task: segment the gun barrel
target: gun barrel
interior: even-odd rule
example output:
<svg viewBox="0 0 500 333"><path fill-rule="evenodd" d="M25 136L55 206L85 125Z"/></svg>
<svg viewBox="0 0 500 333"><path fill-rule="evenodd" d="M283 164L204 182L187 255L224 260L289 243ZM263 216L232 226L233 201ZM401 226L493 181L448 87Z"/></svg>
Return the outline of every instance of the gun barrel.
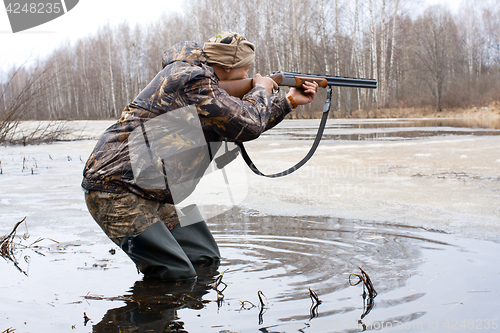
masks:
<svg viewBox="0 0 500 333"><path fill-rule="evenodd" d="M321 87L332 86L367 88L373 89L377 88L377 82L375 79L355 78L348 77L330 76L307 74L288 72L284 72L281 71L273 73L273 77L276 74L281 75L281 83L278 81L279 85L286 86L290 86L301 87L305 81L314 81L318 83Z"/></svg>

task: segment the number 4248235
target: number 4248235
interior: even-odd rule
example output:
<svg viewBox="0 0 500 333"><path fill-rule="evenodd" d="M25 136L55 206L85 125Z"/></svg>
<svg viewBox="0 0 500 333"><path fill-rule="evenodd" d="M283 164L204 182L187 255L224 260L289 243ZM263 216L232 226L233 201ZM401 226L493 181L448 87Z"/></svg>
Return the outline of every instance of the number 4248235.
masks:
<svg viewBox="0 0 500 333"><path fill-rule="evenodd" d="M54 13L57 14L62 11L61 3L26 3L22 7L20 3L9 3L6 9L7 13L12 14L30 13L33 14L39 13L40 14L50 14Z"/></svg>

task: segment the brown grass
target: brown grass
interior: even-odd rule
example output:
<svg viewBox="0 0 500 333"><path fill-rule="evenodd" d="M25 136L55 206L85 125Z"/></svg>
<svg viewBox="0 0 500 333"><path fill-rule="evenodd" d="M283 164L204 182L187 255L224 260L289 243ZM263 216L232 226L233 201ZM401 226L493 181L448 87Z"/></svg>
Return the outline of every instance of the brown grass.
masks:
<svg viewBox="0 0 500 333"><path fill-rule="evenodd" d="M393 108L376 109L368 110L359 110L353 111L350 115L346 112L339 112L331 110L330 114L333 118L346 119L373 119L396 118L487 118L496 117L500 118L500 101L492 101L487 107L455 108L449 108L442 111L438 112L434 108L430 107ZM286 119L318 119L322 117L322 112L308 112L304 109L298 108L288 115Z"/></svg>
<svg viewBox="0 0 500 333"><path fill-rule="evenodd" d="M0 237L0 254L5 260L12 261L17 269L24 274L27 275L27 274L19 265L14 253L15 252L17 243L14 241L16 237L17 229L21 223L22 224L25 221L26 217L20 221L16 223L12 231L8 234Z"/></svg>
<svg viewBox="0 0 500 333"><path fill-rule="evenodd" d="M368 110L358 110L353 112L351 116L344 114L335 114L336 117L341 118L442 118L465 117L476 117L480 118L487 117L500 117L500 102L495 101L486 107L474 107L467 109L456 108L450 109L446 109L438 113L434 108L396 108Z"/></svg>
<svg viewBox="0 0 500 333"><path fill-rule="evenodd" d="M30 238L26 223L26 217L20 221L15 224L12 230L9 234L0 237L0 256L4 258L5 260L13 262L14 266L22 273L28 276L28 272L22 269L18 260L16 257L20 257L18 251L22 251L28 249L44 257L44 254L39 251L41 248L38 243L46 239L56 243L59 243L53 239L47 238L39 238L35 241L28 245L22 244L23 240L25 241ZM26 231L22 236L17 236L17 229L23 222L25 223ZM29 256L25 256L24 259L29 265Z"/></svg>

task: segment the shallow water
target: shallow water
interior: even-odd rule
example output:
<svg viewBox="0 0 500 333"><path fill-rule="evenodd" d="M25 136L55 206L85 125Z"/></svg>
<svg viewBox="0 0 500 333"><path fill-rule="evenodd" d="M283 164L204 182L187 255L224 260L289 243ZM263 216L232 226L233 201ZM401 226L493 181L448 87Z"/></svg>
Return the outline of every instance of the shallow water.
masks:
<svg viewBox="0 0 500 333"><path fill-rule="evenodd" d="M18 235L29 233L30 237L21 243L29 245L41 237L35 248L16 251L16 257L27 276L17 270L11 262L0 260L0 331L13 327L18 332L162 332L166 331L209 332L359 332L364 330L433 332L438 331L499 331L500 225L498 168L500 156L498 136L454 135L437 135L432 138L352 141L324 140L312 160L296 174L280 180L269 180L248 174L248 197L236 207L207 221L220 247L223 258L219 266L197 267L199 278L196 283L161 284L144 281L131 262L102 232L87 212L80 187L82 166L96 141L79 141L27 147L0 147L1 174L0 179L0 235L8 234L16 222L27 216L27 227L20 225ZM258 165L264 169L279 168L302 157L311 142L305 140L298 145L285 133L309 131L314 135L314 121L291 121L248 146ZM358 265L368 273L378 294L369 314L363 300L363 287L349 285L349 274L359 273ZM210 287L222 272L227 287L220 296ZM353 121L347 130L364 134L363 121ZM330 131L343 131L346 121L332 120ZM369 127L390 133L390 128L374 120ZM322 302L315 308L307 288L316 292ZM258 298L259 289L265 296L263 309Z"/></svg>
<svg viewBox="0 0 500 333"><path fill-rule="evenodd" d="M308 216L295 217L275 216L261 216L257 212L234 209L209 221L224 258L219 266L196 267L200 277L196 283L187 282L174 284L145 281L133 271L132 264L114 245L94 235L83 241L77 239L55 245L46 239L38 250L44 257L26 249L18 256L30 255L29 264L21 260L21 265L30 275L26 278L8 264L2 269L1 308L3 326L29 332L66 332L73 326L79 331L106 332L163 332L165 328L181 326L188 332L359 332L368 329L430 331L456 328L463 331L470 327L493 330L498 324L499 243L457 238L444 233L387 223ZM366 314L361 285L349 285L349 274L358 272L358 265L368 273L378 294L374 301L374 307ZM227 288L219 295L212 287L216 277L222 272ZM308 287L316 292L322 302L317 308L309 295ZM259 290L265 295L263 309L257 294ZM62 239L65 235L59 233L53 236ZM109 249L117 249L116 254L110 254ZM83 313L91 320L84 322Z"/></svg>
<svg viewBox="0 0 500 333"><path fill-rule="evenodd" d="M322 138L324 140L382 140L389 141L418 139L427 137L467 135L480 136L500 135L500 118L444 118L440 119L372 119L368 120L344 119L334 119L328 120ZM286 122L277 129L264 134L264 137L268 136L273 139L281 138L291 140L310 140L315 138L319 120L300 120L300 127L292 122Z"/></svg>

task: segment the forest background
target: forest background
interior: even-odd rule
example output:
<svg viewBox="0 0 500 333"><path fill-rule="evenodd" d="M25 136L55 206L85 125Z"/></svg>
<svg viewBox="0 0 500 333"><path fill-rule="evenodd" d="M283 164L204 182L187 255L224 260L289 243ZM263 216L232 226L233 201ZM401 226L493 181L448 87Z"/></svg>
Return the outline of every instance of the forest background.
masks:
<svg viewBox="0 0 500 333"><path fill-rule="evenodd" d="M455 15L444 5L429 6L416 16L415 2L408 0L279 0L273 1L251 0L187 0L182 12L165 13L157 21L131 26L126 22L113 26L108 24L100 27L96 33L80 39L73 43L66 43L45 57L0 73L0 123L10 124L9 120L65 120L118 118L121 112L161 69L161 57L164 51L178 42L190 40L201 44L217 32L228 30L240 32L257 46L256 61L250 73L268 74L278 70L352 77L377 78L378 89L335 88L332 109L335 117L433 116L463 114L464 110L492 110L492 114L500 114L500 9L496 1L465 1ZM311 105L296 109L290 114L290 118L316 118L321 113L324 96L323 91Z"/></svg>

